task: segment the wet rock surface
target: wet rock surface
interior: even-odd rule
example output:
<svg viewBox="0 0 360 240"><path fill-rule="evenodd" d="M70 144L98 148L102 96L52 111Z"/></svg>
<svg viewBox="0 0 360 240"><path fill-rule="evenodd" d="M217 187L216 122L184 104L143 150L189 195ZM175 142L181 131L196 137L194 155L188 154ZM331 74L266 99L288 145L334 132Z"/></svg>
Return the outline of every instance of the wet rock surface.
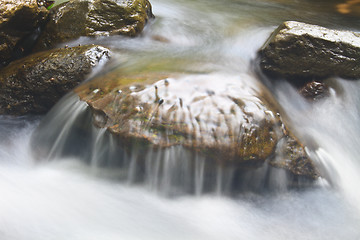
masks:
<svg viewBox="0 0 360 240"><path fill-rule="evenodd" d="M318 81L313 81L308 83L300 89L299 93L307 99L314 101L321 99L325 97L329 96L330 92L329 87L326 83Z"/></svg>
<svg viewBox="0 0 360 240"><path fill-rule="evenodd" d="M151 3L147 0L123 0L119 1L111 0L73 0L52 8L50 12L49 20L35 48L37 50L48 49L53 47L57 44L75 39L81 36L106 36L113 35L136 36L142 31L147 21L153 17L151 9Z"/></svg>
<svg viewBox="0 0 360 240"><path fill-rule="evenodd" d="M282 138L278 143L276 151L277 153L275 157L270 160L270 165L280 168L286 169L292 172L296 176L300 176L304 175L309 176L316 178L319 174L315 168L311 160L308 158L304 148L294 137L287 135Z"/></svg>
<svg viewBox="0 0 360 240"><path fill-rule="evenodd" d="M0 114L5 114L20 115L30 113L45 113L64 95L70 91L82 81L100 61L106 60L109 56L109 50L100 46L89 45L70 48L56 49L31 55L27 57L13 62L6 67L0 70Z"/></svg>
<svg viewBox="0 0 360 240"><path fill-rule="evenodd" d="M331 76L337 76L345 78L355 79L360 78L360 66L358 63L360 59L360 35L354 32L346 31L332 30L315 25L292 21L285 22L275 30L259 52L260 64L261 70L268 75L276 77L284 77L292 81L296 81L299 79L325 78Z"/></svg>
<svg viewBox="0 0 360 240"><path fill-rule="evenodd" d="M105 128L120 139L121 144L128 145L130 150L133 142L139 142L147 148L163 149L180 146L197 153L220 164L248 167L258 167L266 163L278 168L282 168L294 175L314 179L318 176L314 166L301 145L294 137L290 136L282 121L274 99L268 94L263 86L247 76L236 76L217 74L206 74L202 75L170 76L163 78L153 78L146 76L134 77L130 78L125 76L114 81L107 75L81 86L75 90L82 100L88 103L92 110L94 124L101 128ZM273 160L280 154L285 157L284 163Z"/></svg>
<svg viewBox="0 0 360 240"><path fill-rule="evenodd" d="M21 46L21 41L25 38L30 35L40 26L45 23L48 12L45 7L39 7L36 0L0 0L0 66L5 65L12 60L18 57L14 56L14 51L16 48L20 51L28 51L25 46Z"/></svg>

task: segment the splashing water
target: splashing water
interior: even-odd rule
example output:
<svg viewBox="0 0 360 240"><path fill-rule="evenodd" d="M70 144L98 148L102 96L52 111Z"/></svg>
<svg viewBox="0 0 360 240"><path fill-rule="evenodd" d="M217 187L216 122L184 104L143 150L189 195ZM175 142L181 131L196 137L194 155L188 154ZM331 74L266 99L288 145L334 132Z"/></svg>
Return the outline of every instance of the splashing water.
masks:
<svg viewBox="0 0 360 240"><path fill-rule="evenodd" d="M6 240L60 240L65 238L70 240L91 239L102 239L106 240L121 239L188 239L192 240L205 239L238 239L243 237L247 239L313 239L335 240L340 238L356 240L359 236L360 218L339 194L330 189L321 188L275 194L264 197L258 195L246 194L234 199L211 195L196 197L185 196L171 199L156 195L141 187L136 187L91 176L92 168L74 159L69 158L59 161L47 162L40 165L26 167L18 162L19 165L9 165L2 163L0 167L0 187L2 195L0 202L0 238ZM13 144L28 142L31 132L35 127L30 125L19 130L17 137L13 138ZM19 154L26 163L30 157L26 147L20 155L18 148L14 146L7 149L8 155L14 155L19 161Z"/></svg>
<svg viewBox="0 0 360 240"><path fill-rule="evenodd" d="M279 89L278 93L281 105L285 108L287 114L299 135L307 146L312 158L317 161L322 173L330 183L344 193L346 197L359 211L360 193L357 185L360 181L360 154L360 142L359 138L360 130L359 124L360 114L359 107L360 99L357 93L360 86L359 82L334 79L331 84L335 86L331 90L331 96L318 103L308 103L297 94L291 87L284 84Z"/></svg>
<svg viewBox="0 0 360 240"><path fill-rule="evenodd" d="M356 209L360 200L358 187L360 166L358 158L360 129L358 123L359 83L335 80L333 96L315 104L310 104L297 95L290 86L275 86L274 92L288 116L288 122L308 148L329 184L298 190L288 190L283 184L287 178L281 170L271 171L265 166L250 173L241 172L242 194L226 195L235 173L230 169L224 167L210 168L208 163L200 156L175 147L162 151L148 150L144 155L147 160L139 165L141 146L136 146L129 152L116 148L119 142L103 129L95 128L86 104L73 95L69 95L46 116L40 120L29 117L19 118L0 116L0 240L98 240L179 239L200 240L235 239L304 240L308 239L327 240L360 240L360 214ZM247 0L151 0L156 20L148 25L141 37L129 39L115 36L104 38L81 38L65 44L72 45L95 43L112 48L114 60L123 68L168 69L193 73L218 71L229 72L235 76L251 72L252 59L273 29L284 20L298 20L334 28L360 30L358 20L336 13L336 8L329 1ZM40 145L52 145L45 153L41 148L33 148L33 139L44 139ZM263 193L264 182L278 191ZM184 161L175 161L175 155ZM250 192L249 187L260 191ZM35 130L39 124L42 132Z"/></svg>

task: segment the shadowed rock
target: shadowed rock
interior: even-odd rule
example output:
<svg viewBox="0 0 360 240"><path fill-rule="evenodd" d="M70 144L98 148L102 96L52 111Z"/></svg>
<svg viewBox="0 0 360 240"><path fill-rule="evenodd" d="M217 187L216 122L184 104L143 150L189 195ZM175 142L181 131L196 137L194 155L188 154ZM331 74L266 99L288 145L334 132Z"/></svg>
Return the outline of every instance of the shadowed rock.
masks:
<svg viewBox="0 0 360 240"><path fill-rule="evenodd" d="M21 40L32 34L37 28L45 22L48 12L45 7L39 7L36 0L0 0L0 64L5 65L11 60L17 57L14 54L14 49L18 48L19 51L24 51L29 49L23 49L23 46L19 46Z"/></svg>
<svg viewBox="0 0 360 240"><path fill-rule="evenodd" d="M273 166L283 168L295 175L313 179L319 175L304 150L294 137L289 134L282 121L275 101L261 84L246 76L235 76L220 74L212 74L166 77L161 80L155 80L148 77L129 78L124 76L115 80L108 74L81 86L75 90L82 100L87 102L93 111L94 123L99 127L104 128L121 139L122 144L127 145L130 150L132 142L140 142L145 146L161 149L177 146L181 146L215 161L221 164L248 167L258 167L266 162ZM283 157L281 161L275 159L279 154Z"/></svg>
<svg viewBox="0 0 360 240"><path fill-rule="evenodd" d="M284 22L284 23L276 29L264 45L259 52L260 62L260 66L263 72L271 76L280 77L284 77L290 80L303 79L319 79L331 76L338 76L353 79L360 78L360 34L348 31L331 30L323 27L294 21Z"/></svg>
<svg viewBox="0 0 360 240"><path fill-rule="evenodd" d="M83 80L99 62L109 57L109 50L99 46L90 45L86 46L63 49L58 49L37 53L11 63L6 67L0 70L0 114L7 114L20 115L28 113L42 113L46 112L65 94L71 90Z"/></svg>
<svg viewBox="0 0 360 240"><path fill-rule="evenodd" d="M323 82L315 81L313 81L308 83L300 89L300 94L306 98L307 99L316 101L317 100L321 99L330 95L329 90L329 86Z"/></svg>
<svg viewBox="0 0 360 240"><path fill-rule="evenodd" d="M102 36L115 35L136 36L142 31L148 19L153 17L151 9L151 3L147 0L123 0L119 1L111 0L73 0L57 6L51 9L50 14L49 21L35 48L38 50L52 48L57 44L75 39L81 36Z"/></svg>
<svg viewBox="0 0 360 240"><path fill-rule="evenodd" d="M286 136L280 140L277 145L276 153L275 157L270 160L270 164L276 167L283 168L290 171L294 174L300 176L318 176L318 173L313 164L309 159L305 150L303 146L298 143L295 139L290 136Z"/></svg>

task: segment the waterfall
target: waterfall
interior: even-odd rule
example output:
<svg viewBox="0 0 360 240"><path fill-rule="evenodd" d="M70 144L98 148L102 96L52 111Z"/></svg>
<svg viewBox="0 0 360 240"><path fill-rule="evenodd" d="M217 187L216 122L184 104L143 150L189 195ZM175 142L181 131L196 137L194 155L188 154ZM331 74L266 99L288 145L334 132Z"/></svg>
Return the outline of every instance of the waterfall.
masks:
<svg viewBox="0 0 360 240"><path fill-rule="evenodd" d="M322 179L299 189L289 184L293 180L286 170L273 167L266 163L256 168L247 169L217 161L180 145L158 147L133 141L125 141L105 128L95 127L91 108L74 93L67 94L46 116L26 116L22 117L0 116L0 240L138 240L142 239L197 240L258 240L262 239L271 240L360 240L360 189L360 137L360 107L359 82L333 79L326 82L330 87L330 96L315 102L309 102L299 95L295 89L284 81L268 84L269 92L280 105L282 121L304 146L320 171ZM194 75L220 73L219 79L226 81L232 78L236 81L244 75L243 89L248 89L256 81L260 82L253 70L255 54L274 29L285 20L295 20L333 28L359 31L358 15L346 15L336 12L336 1L246 0L150 0L156 19L148 22L142 34L131 39L119 36L83 37L62 44L70 46L98 44L112 50L112 59L104 68L101 62L90 75L109 73L107 80L123 81L126 86L133 76L171 78L167 73L181 74ZM173 84L175 91L186 91L193 83L192 76L187 84ZM234 119L232 131L241 133L245 130ZM282 155L282 139L274 152L279 159ZM101 93L102 87L92 85L90 91ZM212 83L215 89L221 84L216 77ZM228 88L238 94L242 89ZM158 84L160 97L165 95ZM181 104L186 104L189 99L181 99ZM205 123L200 123L197 128L204 128Z"/></svg>
<svg viewBox="0 0 360 240"><path fill-rule="evenodd" d="M169 196L174 196L186 194L193 194L199 196L204 194L213 193L219 196L236 194L249 191L258 193L270 191L276 191L285 192L292 183L292 179L288 177L286 170L272 167L267 163L257 168L242 167L236 163L228 163L210 157L180 145L176 145L168 147L157 147L150 144L132 140L123 140L118 136L109 132L106 128L99 128L94 125L90 107L73 94L69 94L55 106L43 120L33 135L32 140L33 153L35 157L49 161L64 158L77 158L91 166L91 173L96 176L115 179L125 182L129 185L140 184L156 192Z"/></svg>
<svg viewBox="0 0 360 240"><path fill-rule="evenodd" d="M341 191L354 206L359 209L360 195L360 191L357 185L360 181L360 151L359 147L360 143L360 127L359 123L360 115L360 107L359 109L360 98L358 92L360 88L360 83L356 81L350 81L339 79L332 79L328 83L332 88L330 97L317 102L312 103L305 100L290 86L283 82L277 86L280 102L285 109L288 117L297 134L308 148L312 158L316 161L321 173L325 178L329 184Z"/></svg>

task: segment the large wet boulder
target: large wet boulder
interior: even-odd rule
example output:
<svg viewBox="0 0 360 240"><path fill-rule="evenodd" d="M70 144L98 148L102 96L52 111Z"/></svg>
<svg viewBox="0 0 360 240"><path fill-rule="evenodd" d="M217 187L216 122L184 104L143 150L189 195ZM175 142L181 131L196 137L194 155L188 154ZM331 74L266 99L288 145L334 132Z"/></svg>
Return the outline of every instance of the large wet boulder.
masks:
<svg viewBox="0 0 360 240"><path fill-rule="evenodd" d="M0 0L0 65L6 65L14 56L14 49L18 46L20 51L25 51L25 49L21 49L20 42L29 35L30 35L40 26L45 23L48 12L45 7L39 7L36 0Z"/></svg>
<svg viewBox="0 0 360 240"><path fill-rule="evenodd" d="M0 114L5 114L20 115L30 113L45 113L64 95L84 80L94 67L109 57L109 50L101 46L90 45L71 48L56 49L38 53L29 56L11 63L6 67L0 70Z"/></svg>
<svg viewBox="0 0 360 240"><path fill-rule="evenodd" d="M339 76L345 78L355 79L360 78L360 35L354 32L348 31L331 30L320 26L307 24L301 22L289 21L284 23L275 30L259 52L260 64L262 71L268 75L278 77L283 77L295 81L299 79L320 79L332 76Z"/></svg>
<svg viewBox="0 0 360 240"><path fill-rule="evenodd" d="M57 44L79 38L81 36L106 36L113 35L136 36L142 31L147 21L153 17L151 9L151 3L147 0L72 0L55 7L51 9L49 20L44 30L35 49L46 49L54 47Z"/></svg>
<svg viewBox="0 0 360 240"><path fill-rule="evenodd" d="M127 76L114 77L110 73L78 87L75 91L91 108L93 116L93 122L97 127L104 128L109 132L117 137L125 149L133 149L140 142L143 148L154 149L170 149L176 146L180 146L207 159L221 165L230 165L233 169L242 168L257 168L265 164L278 168L284 169L293 176L315 179L319 176L313 164L305 152L304 148L288 130L284 125L275 100L260 83L246 75L240 76L235 76L223 74L212 74L158 77L146 76L131 77Z"/></svg>

